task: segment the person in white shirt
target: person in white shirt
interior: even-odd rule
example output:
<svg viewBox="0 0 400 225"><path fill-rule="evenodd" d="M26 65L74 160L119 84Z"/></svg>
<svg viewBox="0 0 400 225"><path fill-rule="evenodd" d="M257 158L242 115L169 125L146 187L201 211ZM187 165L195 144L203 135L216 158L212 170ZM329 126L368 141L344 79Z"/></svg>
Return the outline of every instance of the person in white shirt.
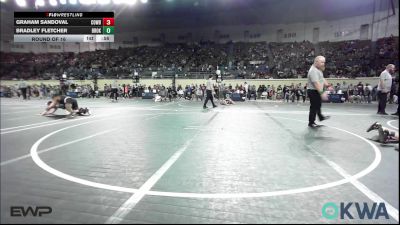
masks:
<svg viewBox="0 0 400 225"><path fill-rule="evenodd" d="M377 114L384 115L388 115L385 111L388 94L390 93L392 82L392 74L394 74L395 70L395 65L391 64L388 64L385 69L380 75L379 79L378 88L377 87L378 93L379 101Z"/></svg>
<svg viewBox="0 0 400 225"><path fill-rule="evenodd" d="M370 104L372 99L371 95L372 91L372 87L368 82L364 88L364 91L365 101L369 103Z"/></svg>

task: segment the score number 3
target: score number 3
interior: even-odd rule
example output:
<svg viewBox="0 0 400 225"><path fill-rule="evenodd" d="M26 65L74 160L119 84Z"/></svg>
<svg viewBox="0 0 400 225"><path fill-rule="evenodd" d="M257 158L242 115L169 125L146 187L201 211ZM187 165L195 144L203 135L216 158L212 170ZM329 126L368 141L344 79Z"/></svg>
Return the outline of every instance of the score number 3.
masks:
<svg viewBox="0 0 400 225"><path fill-rule="evenodd" d="M114 26L114 18L103 18L103 26Z"/></svg>

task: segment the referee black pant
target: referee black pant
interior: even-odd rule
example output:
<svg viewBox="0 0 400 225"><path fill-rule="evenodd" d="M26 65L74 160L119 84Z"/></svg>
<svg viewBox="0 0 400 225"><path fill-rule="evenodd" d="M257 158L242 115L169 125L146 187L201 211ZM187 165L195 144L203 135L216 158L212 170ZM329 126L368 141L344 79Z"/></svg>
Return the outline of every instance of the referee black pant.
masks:
<svg viewBox="0 0 400 225"><path fill-rule="evenodd" d="M118 89L116 88L112 88L112 94L111 98L114 98L115 102L117 100L118 96Z"/></svg>
<svg viewBox="0 0 400 225"><path fill-rule="evenodd" d="M28 99L27 98L27 88L21 88L20 91L21 89L21 93L22 95L24 100Z"/></svg>
<svg viewBox="0 0 400 225"><path fill-rule="evenodd" d="M380 91L378 91L379 104L378 105L378 113L386 113L385 111L387 100L388 93L384 93Z"/></svg>
<svg viewBox="0 0 400 225"><path fill-rule="evenodd" d="M317 90L309 90L311 89L307 90L307 93L310 100L309 122L309 125L314 124L316 119L316 115L318 115L319 120L323 120L324 118L324 117L321 112L321 107L322 101L321 96L318 92Z"/></svg>
<svg viewBox="0 0 400 225"><path fill-rule="evenodd" d="M210 100L214 108L215 106L215 105L213 101L213 97L212 92L211 90L206 90L206 97L203 107L204 108L206 107L208 100Z"/></svg>

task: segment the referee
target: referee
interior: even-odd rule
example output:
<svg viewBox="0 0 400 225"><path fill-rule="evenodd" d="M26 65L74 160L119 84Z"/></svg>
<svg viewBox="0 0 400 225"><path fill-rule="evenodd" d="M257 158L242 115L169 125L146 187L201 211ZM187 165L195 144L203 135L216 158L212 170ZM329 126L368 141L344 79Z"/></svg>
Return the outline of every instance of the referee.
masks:
<svg viewBox="0 0 400 225"><path fill-rule="evenodd" d="M112 101L118 101L118 93L119 89L118 88L118 84L116 80L113 80L112 84L111 85L111 93L110 98L112 98Z"/></svg>
<svg viewBox="0 0 400 225"><path fill-rule="evenodd" d="M26 100L27 98L27 86L26 82L22 79L20 79L19 88L23 97L23 100Z"/></svg>
<svg viewBox="0 0 400 225"><path fill-rule="evenodd" d="M309 127L314 128L318 127L320 125L315 124L316 115L318 115L319 120L322 121L330 118L328 116L324 116L321 112L321 108L322 100L328 100L328 97L326 93L324 93L324 85L331 88L324 78L323 76L323 72L325 69L325 57L321 56L317 56L314 60L314 64L311 67L308 72L307 79L308 77L307 93L309 97L310 101L309 123L308 124Z"/></svg>
<svg viewBox="0 0 400 225"><path fill-rule="evenodd" d="M395 70L395 65L391 64L388 64L385 70L380 74L378 86L377 88L378 92L379 101L377 114L386 115L388 115L385 111L388 94L390 94L392 83L392 74L394 74Z"/></svg>
<svg viewBox="0 0 400 225"><path fill-rule="evenodd" d="M218 107L214 104L213 100L213 96L212 94L213 86L212 77L214 76L210 75L209 74L209 78L206 83L206 100L204 102L203 108L205 109L207 108L206 104L207 105L208 100L211 100L211 102L213 106L213 108Z"/></svg>

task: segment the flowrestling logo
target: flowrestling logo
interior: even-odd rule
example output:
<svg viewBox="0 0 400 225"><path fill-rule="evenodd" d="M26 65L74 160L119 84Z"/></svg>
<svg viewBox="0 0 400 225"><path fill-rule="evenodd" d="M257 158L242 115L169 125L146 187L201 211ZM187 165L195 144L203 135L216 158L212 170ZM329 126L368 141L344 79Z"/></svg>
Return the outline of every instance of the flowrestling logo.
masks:
<svg viewBox="0 0 400 225"><path fill-rule="evenodd" d="M354 219L356 216L356 219L380 219L382 218L389 219L389 216L387 212L386 207L384 203L375 203L369 204L365 202L361 203L355 202L350 202L346 203L342 202L338 205L332 202L327 202L329 203L324 204L322 208L322 217L330 220L337 219ZM356 208L356 213L350 213L351 208Z"/></svg>

